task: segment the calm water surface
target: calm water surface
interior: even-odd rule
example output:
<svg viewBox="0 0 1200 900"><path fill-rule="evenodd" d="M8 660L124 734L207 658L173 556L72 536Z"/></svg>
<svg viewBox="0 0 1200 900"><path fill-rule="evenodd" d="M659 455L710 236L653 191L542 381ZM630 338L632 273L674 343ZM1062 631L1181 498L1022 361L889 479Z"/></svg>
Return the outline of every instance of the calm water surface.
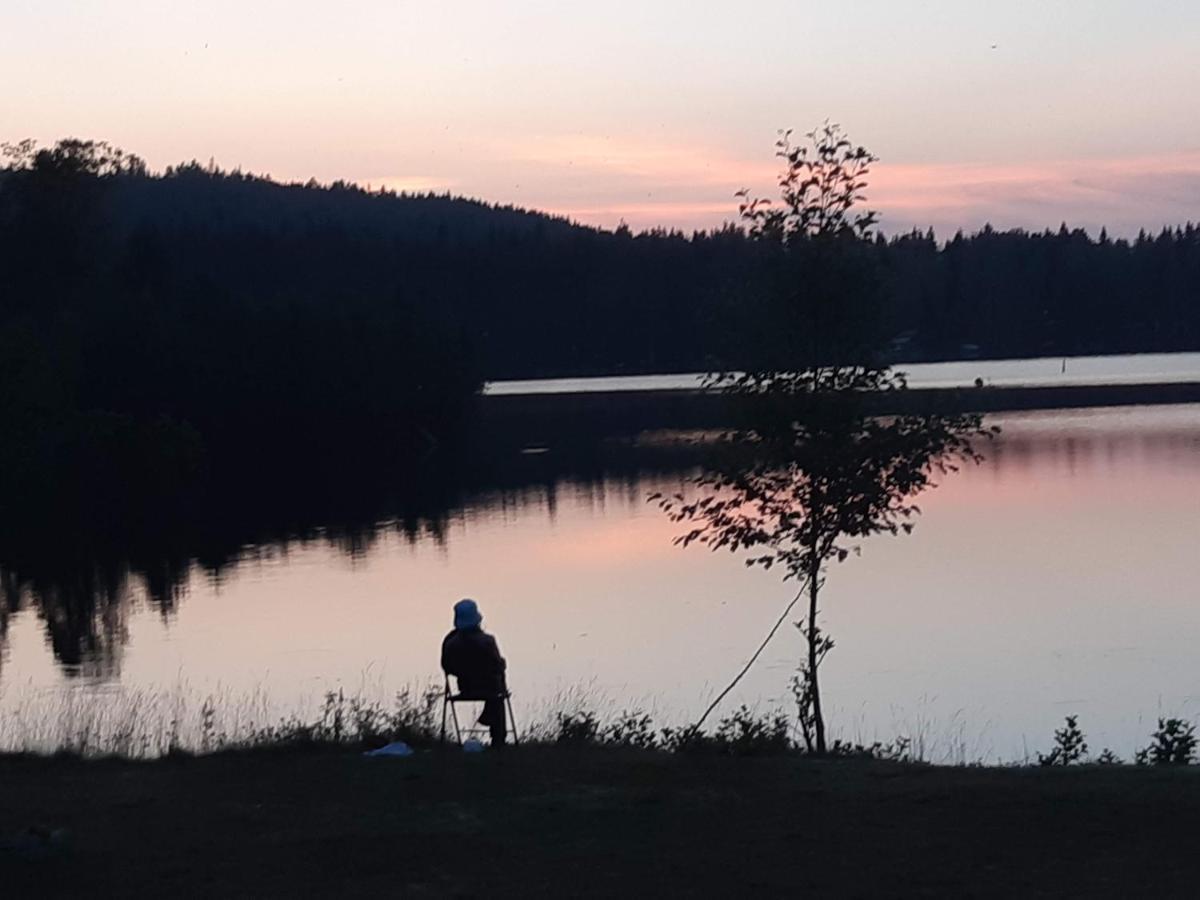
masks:
<svg viewBox="0 0 1200 900"><path fill-rule="evenodd" d="M509 659L519 721L541 714L557 697L582 691L602 710L642 705L666 724L693 714L737 671L793 594L773 573L747 570L736 557L671 546L675 529L645 498L649 492L680 485L684 473L660 473L617 480L577 481L566 477L524 490L481 496L452 513L443 534L410 538L386 529L353 552L327 541L245 547L240 562L216 575L195 564L185 577L173 607L149 601L144 583L131 577L100 615L98 645L90 662L67 668L57 661L47 636L54 611L23 587L0 644L0 712L143 690L252 695L271 713L311 704L330 687L380 693L437 676L437 650L456 598L474 596ZM860 556L831 571L825 592L825 622L838 644L823 670L833 731L846 739L887 739L902 733L924 741L934 758L1018 758L1046 746L1064 714L1078 714L1094 750L1106 745L1125 755L1143 743L1158 714L1200 715L1200 405L992 416L1005 431L984 465L949 478L922 502L924 513L912 537L871 539ZM788 682L801 646L792 628L783 630L729 702L790 709Z"/></svg>

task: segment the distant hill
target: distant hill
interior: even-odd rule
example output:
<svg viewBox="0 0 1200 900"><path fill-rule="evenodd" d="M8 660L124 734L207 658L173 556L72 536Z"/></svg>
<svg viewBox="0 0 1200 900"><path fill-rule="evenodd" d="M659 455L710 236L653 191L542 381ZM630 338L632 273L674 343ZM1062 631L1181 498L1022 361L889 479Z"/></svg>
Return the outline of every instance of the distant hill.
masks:
<svg viewBox="0 0 1200 900"><path fill-rule="evenodd" d="M207 304L200 292L278 311L285 305L343 304L352 296L401 301L438 318L469 344L486 378L644 370L659 371L704 364L714 348L676 345L676 336L689 334L700 324L701 296L732 280L749 259L740 234L686 237L680 233L656 232L637 236L579 225L560 217L458 197L370 192L349 184L279 184L268 179L208 169L193 163L170 169L161 176L115 177L104 194L101 258L110 263L128 285L173 294L193 294L197 312Z"/></svg>
<svg viewBox="0 0 1200 900"><path fill-rule="evenodd" d="M546 214L456 197L370 192L346 183L291 185L189 162L156 175L128 166L108 176L88 237L78 239L74 258L43 259L44 269L87 268L129 290L183 304L198 321L223 304L237 304L269 318L290 310L329 307L352 317L357 304L381 308L399 304L437 322L484 379L699 370L746 353L729 338L743 323L762 317L763 273L772 253L734 228L691 234L658 230L637 234L586 227ZM931 233L915 232L875 243L884 297L884 329L899 360L1200 349L1200 229L1189 225L1124 242L1065 228L1041 233L983 231L940 241ZM22 245L52 246L28 233L13 234L0 259ZM45 278L29 281L28 291L49 290ZM801 272L785 290L806 291ZM5 190L0 185L0 226L4 222Z"/></svg>
<svg viewBox="0 0 1200 900"><path fill-rule="evenodd" d="M124 178L111 198L116 219L126 227L151 224L162 227L183 227L197 222L214 229L260 229L295 234L314 229L340 230L418 242L438 242L452 233L459 239L484 240L496 233L562 235L585 228L560 217L446 194L408 194L385 191L373 192L343 181L324 186L313 180L306 184L283 184L264 177L224 171L194 162L169 168L161 177Z"/></svg>

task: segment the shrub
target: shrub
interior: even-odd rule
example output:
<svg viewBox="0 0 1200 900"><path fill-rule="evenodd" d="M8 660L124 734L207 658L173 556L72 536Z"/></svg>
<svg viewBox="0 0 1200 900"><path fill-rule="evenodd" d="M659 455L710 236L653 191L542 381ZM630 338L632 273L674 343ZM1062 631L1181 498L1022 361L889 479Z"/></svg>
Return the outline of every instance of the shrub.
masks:
<svg viewBox="0 0 1200 900"><path fill-rule="evenodd" d="M374 747L401 740L414 745L430 745L437 740L439 730L435 722L442 695L441 689L431 686L418 692L407 688L396 693L393 709L358 697L347 698L342 691L326 693L318 718L308 722L295 716L281 720L276 724L254 729L243 741L230 741L223 736L215 743L217 748L228 746L258 747L267 746L292 746L310 744L350 744Z"/></svg>
<svg viewBox="0 0 1200 900"><path fill-rule="evenodd" d="M904 737L900 737L888 743L876 741L869 745L835 740L830 747L829 752L831 756L846 758L859 758L895 762L912 762L911 745L911 739Z"/></svg>
<svg viewBox="0 0 1200 900"><path fill-rule="evenodd" d="M560 712L556 714L554 737L555 743L576 745L597 743L599 739L600 727L596 715L590 711L583 710L576 712L566 713Z"/></svg>
<svg viewBox="0 0 1200 900"><path fill-rule="evenodd" d="M623 712L602 730L601 739L604 744L649 750L658 748L658 738L653 728L651 716L639 710Z"/></svg>
<svg viewBox="0 0 1200 900"><path fill-rule="evenodd" d="M1038 761L1040 766L1069 765L1079 761L1085 757L1088 751L1085 736L1077 724L1077 716L1066 716L1064 727L1054 731L1055 745L1049 754L1038 754Z"/></svg>
<svg viewBox="0 0 1200 900"><path fill-rule="evenodd" d="M713 744L712 737L704 733L702 729L693 724L679 728L664 727L661 732L661 747L668 752L675 753L694 752L712 748Z"/></svg>
<svg viewBox="0 0 1200 900"><path fill-rule="evenodd" d="M1136 753L1135 760L1139 765L1187 765L1195 760L1197 742L1194 725L1179 718L1159 718L1157 730L1152 734L1151 744Z"/></svg>
<svg viewBox="0 0 1200 900"><path fill-rule="evenodd" d="M744 705L719 721L714 740L720 748L734 754L741 755L787 751L790 747L788 718L781 712L771 715L757 716Z"/></svg>

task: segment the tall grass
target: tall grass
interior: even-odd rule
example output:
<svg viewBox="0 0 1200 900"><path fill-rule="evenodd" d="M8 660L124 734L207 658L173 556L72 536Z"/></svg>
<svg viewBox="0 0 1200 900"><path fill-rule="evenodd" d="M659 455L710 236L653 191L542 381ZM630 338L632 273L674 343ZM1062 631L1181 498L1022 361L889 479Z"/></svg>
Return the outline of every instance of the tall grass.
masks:
<svg viewBox="0 0 1200 900"><path fill-rule="evenodd" d="M354 693L332 691L281 715L262 688L243 695L227 691L200 693L182 683L169 690L123 689L53 692L29 692L0 704L0 753L64 754L149 759L183 753L200 754L242 749L328 745L369 748L401 739L415 747L432 746L440 737L442 687L430 684L406 688L385 699L365 687ZM605 715L597 714L593 686L584 685L564 690L538 707L534 718L522 726L522 741L555 745L587 744L673 751L700 750L746 754L792 750L791 723L782 713L761 714L742 706L707 733L688 727L656 727L650 714L640 709L624 710L609 702L599 704Z"/></svg>
<svg viewBox="0 0 1200 900"><path fill-rule="evenodd" d="M208 753L224 750L326 743L373 746L403 739L417 746L434 742L440 722L441 688L429 685L404 688L386 701L362 692L348 695L345 691L327 692L316 701L281 714L262 689L243 694L224 691L201 694L182 684L172 690L122 689L96 691L30 692L6 703L0 711L0 752L46 754L61 753L146 759L181 753Z"/></svg>
<svg viewBox="0 0 1200 900"><path fill-rule="evenodd" d="M263 688L240 694L225 690L202 693L183 682L168 690L101 688L94 691L28 691L16 697L0 694L0 753L53 754L140 759L261 748L290 748L319 745L372 748L400 739L417 748L433 746L440 738L442 687L434 684L412 685L389 696L365 682L356 692L330 691L282 713ZM659 726L644 708L624 708L598 694L592 683L565 688L536 707L533 719L522 723L521 738L527 743L745 755L799 752L800 742L794 719L777 709L762 711L741 706L704 731L691 726ZM851 738L833 736L830 755L938 765L985 765L985 735L969 740L965 716L956 713L947 724L921 713L907 718L902 736L888 740L864 739L861 730ZM1188 764L1195 761L1198 744L1193 723L1177 718L1160 719L1150 744L1131 760L1141 764ZM1073 715L1055 735L1051 752L1036 755L1042 765L1111 764L1122 762L1110 749L1091 756ZM1016 765L1029 765L1033 761L1028 752Z"/></svg>

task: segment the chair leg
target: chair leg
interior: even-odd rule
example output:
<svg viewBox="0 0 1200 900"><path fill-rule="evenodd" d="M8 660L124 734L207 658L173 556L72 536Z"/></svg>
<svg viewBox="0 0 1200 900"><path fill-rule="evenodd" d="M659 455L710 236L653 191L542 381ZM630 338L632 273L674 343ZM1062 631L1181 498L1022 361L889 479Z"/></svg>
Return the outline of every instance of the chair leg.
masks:
<svg viewBox="0 0 1200 900"><path fill-rule="evenodd" d="M457 706L447 691L443 698L443 704L440 734L440 743L444 745L446 740L447 724L447 715L453 724L456 741L461 746L463 742L462 731L457 712ZM514 744L519 744L520 740L512 709L511 698L507 695L504 700L506 706L508 729L512 734Z"/></svg>
<svg viewBox="0 0 1200 900"><path fill-rule="evenodd" d="M505 699L507 707L509 726L512 732L514 746L520 742L516 723L513 715L510 695L506 695Z"/></svg>

